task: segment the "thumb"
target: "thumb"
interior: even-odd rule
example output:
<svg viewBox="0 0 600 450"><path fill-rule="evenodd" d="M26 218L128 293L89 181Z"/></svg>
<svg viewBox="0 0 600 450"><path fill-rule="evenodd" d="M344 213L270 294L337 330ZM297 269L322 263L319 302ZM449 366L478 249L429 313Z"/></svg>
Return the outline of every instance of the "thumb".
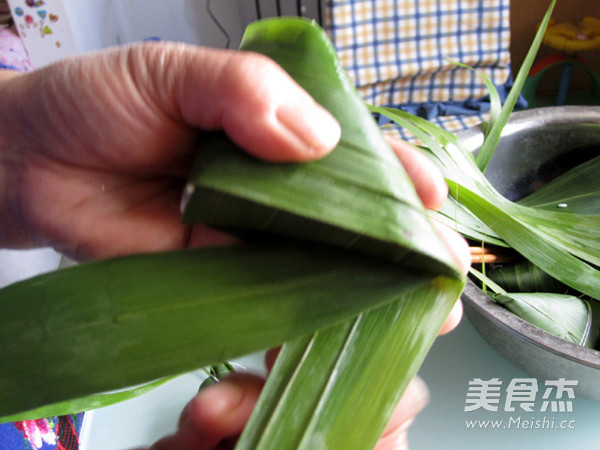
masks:
<svg viewBox="0 0 600 450"><path fill-rule="evenodd" d="M264 379L253 375L242 373L233 373L217 383L201 391L188 403L182 412L176 434L161 439L152 446L150 450L204 450L229 447L224 444L228 441L234 442L241 433L252 413L264 384Z"/></svg>
<svg viewBox="0 0 600 450"><path fill-rule="evenodd" d="M204 48L181 45L147 45L146 63L152 76L157 79L155 85L171 87L162 91L162 105L168 105L181 115L184 121L193 126L206 130L223 129L231 139L250 153L260 158L273 161L305 161L322 157L336 145L340 137L341 131L338 122L286 73L269 58L255 53Z"/></svg>

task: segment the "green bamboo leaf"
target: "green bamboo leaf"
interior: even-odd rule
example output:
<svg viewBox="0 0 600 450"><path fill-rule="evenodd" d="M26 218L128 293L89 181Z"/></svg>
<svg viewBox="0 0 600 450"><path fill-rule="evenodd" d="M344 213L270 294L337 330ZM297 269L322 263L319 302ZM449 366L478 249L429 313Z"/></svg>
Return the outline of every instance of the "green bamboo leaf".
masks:
<svg viewBox="0 0 600 450"><path fill-rule="evenodd" d="M318 161L301 164L273 164L257 160L240 150L223 135L217 135L211 145L203 145L190 178L192 193L184 212L185 222L200 222L230 231L274 233L320 242L392 259L413 267L456 275L456 267L451 255L438 238L409 178L398 161L340 64L325 32L317 26L299 18L264 20L248 26L241 49L263 53L276 61L321 104L337 118L343 129L340 143L332 153Z"/></svg>
<svg viewBox="0 0 600 450"><path fill-rule="evenodd" d="M583 261L567 251L563 245L565 240L569 240L547 234L531 216L521 219L511 207L512 203L504 199L495 198L496 203L481 197L460 185L449 182L451 192L456 192L458 200L468 208L492 229L498 233L507 243L530 261L552 276L576 290L596 299L600 299L600 271L593 266ZM572 248L578 254L590 256L586 251L586 247ZM582 216L565 213L563 215L578 217ZM570 228L564 229L573 232ZM587 235L588 240L593 240Z"/></svg>
<svg viewBox="0 0 600 450"><path fill-rule="evenodd" d="M600 241L594 233L589 230L600 230L600 215L571 214L567 212L526 207L510 202L504 202L503 206L506 211L535 228L540 234L545 236L566 251L594 265L600 266Z"/></svg>
<svg viewBox="0 0 600 450"><path fill-rule="evenodd" d="M204 369L207 376L205 380L200 384L199 391L200 391L215 384L219 382L224 378L228 376L236 371L232 364L228 362L224 362L222 363L214 364L209 367Z"/></svg>
<svg viewBox="0 0 600 450"><path fill-rule="evenodd" d="M223 248L211 248L160 254L140 255L79 265L16 283L0 290L0 362L0 417L39 407L151 381L271 347L357 314L366 309L395 299L399 293L420 285L432 277L423 274L397 270L397 265L340 250L281 242L272 244Z"/></svg>
<svg viewBox="0 0 600 450"><path fill-rule="evenodd" d="M493 293L490 297L517 316L535 326L556 336L578 345L594 348L597 344L600 333L600 303L581 298L573 294L563 292L549 292L548 289L552 282L545 273L539 274L539 269L536 269L541 280L529 280L530 274L525 276L526 281L520 280L516 282L512 278L509 266L508 277L493 277L496 271L491 271L486 275L471 267L470 274L480 282L485 293L488 287ZM540 291L531 291L527 292L517 291L523 284L528 289L539 287ZM508 280L507 284L500 285L504 280Z"/></svg>
<svg viewBox="0 0 600 450"><path fill-rule="evenodd" d="M463 146L450 143L442 147L442 152L436 152L436 158L441 162L439 166L451 187L450 194L467 207L491 229L495 231L506 242L505 236L498 232L498 223L505 216L511 216L510 222L518 225L535 229L540 238L553 243L565 252L582 259L593 265L600 265L600 241L590 230L600 229L600 215L572 214L563 211L549 210L524 206L508 201L495 189L474 163L471 155ZM485 220L459 197L459 185L487 202L496 206L502 215L494 218L490 216ZM540 261L531 261L541 267ZM566 280L560 279L567 284Z"/></svg>
<svg viewBox="0 0 600 450"><path fill-rule="evenodd" d="M499 115L497 119L486 132L486 137L477 157L477 164L481 171L485 172L501 137L502 132L517 102L523 87L529 75L530 70L534 62L543 39L546 30L551 19L556 2L556 0L552 0L539 26L533 41L523 61L515 78L513 86L510 91Z"/></svg>
<svg viewBox="0 0 600 450"><path fill-rule="evenodd" d="M370 110L374 113L381 114L405 128L423 142L426 147L431 153L435 161L446 178L462 185L476 192L491 190L495 191L476 164L473 155L464 147L456 136L437 125L422 118L401 110L387 107L379 107L371 106Z"/></svg>
<svg viewBox="0 0 600 450"><path fill-rule="evenodd" d="M600 215L600 155L590 160L581 164L545 185L527 197L518 201L521 205L553 210L559 209L566 212L587 215Z"/></svg>
<svg viewBox="0 0 600 450"><path fill-rule="evenodd" d="M490 130L494 129L497 121L501 118L502 110L502 105L499 93L496 87L490 79L481 71L462 63L454 61L450 61L454 64L460 67L472 70L482 79L487 88L490 101L489 119L485 125L485 137L489 134ZM490 154L485 154L484 151L481 151L477 154L476 161L479 167L484 171L492 155ZM493 153L495 147L481 149Z"/></svg>
<svg viewBox="0 0 600 450"><path fill-rule="evenodd" d="M455 180L460 180L461 184L471 186L475 191L490 190L495 191L483 177L481 172L477 167L471 154L462 145L455 135L424 119L401 110L393 108L370 106L371 112L383 115L405 128L425 144L425 150L439 166L446 177ZM490 228L454 198L453 192L439 211L433 214L436 218L475 242L482 242L488 245L506 246L503 240ZM449 152L447 148L455 148L457 152Z"/></svg>
<svg viewBox="0 0 600 450"><path fill-rule="evenodd" d="M472 241L488 246L492 245L494 246L507 247L507 244L490 228L453 197L449 196L446 201L438 211L431 213L437 220L447 225L461 234L466 238Z"/></svg>
<svg viewBox="0 0 600 450"><path fill-rule="evenodd" d="M585 345L588 347L594 348L599 351L600 337L600 303L593 301L588 301L587 303L590 308L591 312L591 323L590 334Z"/></svg>
<svg viewBox="0 0 600 450"><path fill-rule="evenodd" d="M425 119L402 110L389 107L384 107L369 105L368 108L372 113L383 115L406 129L425 144L425 148L431 151L432 155L435 156L444 152L444 147L451 145L461 146L459 139L454 135L446 130L432 123ZM465 155L470 153L465 150Z"/></svg>
<svg viewBox="0 0 600 450"><path fill-rule="evenodd" d="M406 387L417 371L447 315L463 288L462 282L445 278L438 278L425 287L407 293L388 305L360 315L355 319L296 340L284 346L253 415L236 449L283 449L350 448L373 448ZM369 399L369 407L365 408L365 399Z"/></svg>
<svg viewBox="0 0 600 450"><path fill-rule="evenodd" d="M422 139L429 146L450 186L450 194L465 206L499 237L544 270L574 289L583 292L598 300L599 291L597 287L600 276L595 266L600 266L600 241L590 230L600 229L600 215L576 214L526 207L510 202L497 192L474 162L472 155L460 143L457 138L420 118L386 108L377 108L376 111L407 127L412 131L415 127L419 130L417 136L430 135L429 140ZM506 121L510 103L505 103L501 117L496 122L495 127L503 127ZM543 30L553 6L553 2L536 37L536 42ZM521 73L528 72L529 56L516 79L522 81ZM538 249L551 247L554 259ZM494 132L486 137L485 142L495 141ZM519 87L519 83L515 83L511 96ZM432 139L440 142L431 144Z"/></svg>
<svg viewBox="0 0 600 450"><path fill-rule="evenodd" d="M543 292L545 293L515 293L503 294L494 296L495 300L513 313L535 326L555 336L578 345L588 345L593 348L594 343L587 342L591 332L592 318L589 304L575 296L569 295Z"/></svg>
<svg viewBox="0 0 600 450"><path fill-rule="evenodd" d="M473 267L469 267L469 274L471 278L479 281L483 292L486 293L488 288L495 294L505 294L506 290L485 274L481 271L478 270ZM485 265L482 265L482 269L485 269Z"/></svg>
<svg viewBox="0 0 600 450"><path fill-rule="evenodd" d="M560 293L564 294L568 292L569 288L527 260L516 264L509 265L492 270L488 270L487 276L494 281L502 286L506 290L510 292L547 292Z"/></svg>
<svg viewBox="0 0 600 450"><path fill-rule="evenodd" d="M356 386L382 403L379 408L355 417L326 397L318 400L319 408L302 440L328 435L338 448L349 442L341 425L369 420L369 436L360 439L373 441L409 378L415 373L433 338L463 285L453 259L436 235L409 180L368 115L339 65L320 64L333 56L332 48L322 45L325 34L306 22L282 20L251 28L245 49L256 50L265 43L268 55L276 57L325 106L336 111L343 128L342 144L320 164L272 165L258 162L234 149L218 151L230 143L217 136L212 150L205 150L198 176L202 179L186 208L186 220L217 217L220 226L254 230L282 233L387 257L428 271L401 269L396 264L334 248L278 241L249 246L134 256L78 266L15 284L0 291L3 313L0 319L0 415L5 415L179 373L282 343L355 317L360 314L376 333L351 333L352 342L340 356L348 361L335 369L348 375L338 381L336 377L326 381L329 392L350 391ZM406 305L387 312L388 322L368 312L430 282L436 270L458 278L417 293ZM381 382L381 392L368 392L367 379L353 379L376 342L381 345L365 373L373 372L385 361L397 371ZM329 79L310 80L316 62L320 62L318 76L330 74ZM197 202L208 216L189 215ZM398 359L386 353L398 345ZM362 350L342 356L353 348ZM240 206L241 216L233 215Z"/></svg>
<svg viewBox="0 0 600 450"><path fill-rule="evenodd" d="M175 377L166 377L153 382L132 388L110 393L97 394L44 406L39 408L7 416L0 417L0 423L7 423L11 422L61 416L75 413L83 411L87 411L108 406L138 397L151 391L174 379Z"/></svg>
<svg viewBox="0 0 600 450"><path fill-rule="evenodd" d="M387 107L368 106L371 113L383 115L406 129L423 142L425 146L422 150L428 155L440 166L444 168L443 173L448 174L451 170L446 162L451 162L450 167L455 167L455 162L446 158L438 158L447 154L446 147L451 146L461 149L460 156L468 155L470 159L467 167L477 168L471 155L462 145L456 136L440 127L424 119L401 110ZM459 232L468 239L490 245L507 246L499 236L479 219L458 202L454 197L450 196L439 210L433 213L434 217ZM480 171L476 170L476 178L481 176ZM473 179L466 175L461 180Z"/></svg>

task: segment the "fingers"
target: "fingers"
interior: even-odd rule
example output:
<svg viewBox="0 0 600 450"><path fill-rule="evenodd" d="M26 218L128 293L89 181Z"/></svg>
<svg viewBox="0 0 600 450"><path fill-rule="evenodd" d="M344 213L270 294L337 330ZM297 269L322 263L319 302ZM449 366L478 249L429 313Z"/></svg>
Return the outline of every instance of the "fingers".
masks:
<svg viewBox="0 0 600 450"><path fill-rule="evenodd" d="M442 326L440 330L439 334L442 335L446 334L455 329L461 321L463 312L463 306L460 298L455 304L452 309L448 317Z"/></svg>
<svg viewBox="0 0 600 450"><path fill-rule="evenodd" d="M151 82L144 84L152 97L156 98L161 107L172 112L175 116L179 115L189 124L205 130L223 129L237 144L256 156L271 161L307 161L323 156L335 147L342 132L337 121L276 64L266 57L253 53L212 49L162 43L137 47L142 59L136 59L150 77Z"/></svg>
<svg viewBox="0 0 600 450"><path fill-rule="evenodd" d="M413 182L418 195L426 208L437 209L444 203L448 194L448 189L441 173L431 160L408 143L395 139L389 139L389 143ZM471 263L470 251L467 242L457 232L438 222L434 222L434 226L441 238L448 248L462 273L467 273ZM440 334L445 334L456 328L462 317L462 303L458 300L441 329Z"/></svg>
<svg viewBox="0 0 600 450"><path fill-rule="evenodd" d="M423 380L417 376L409 384L401 400L397 406L382 436L374 450L395 450L408 448L407 439L407 432L414 419L417 415L427 404L429 400L429 392Z"/></svg>
<svg viewBox="0 0 600 450"><path fill-rule="evenodd" d="M152 447L153 450L169 450L176 449L181 450L190 449L198 450L228 447L223 443L229 440L234 441L247 423L265 382L262 378L248 374L234 373L221 381L202 391L191 400L183 411L179 423L179 427L175 435L161 440Z"/></svg>
<svg viewBox="0 0 600 450"><path fill-rule="evenodd" d="M450 251L455 260L460 271L465 274L468 272L471 262L470 250L467 242L460 234L443 224L434 221L433 224L442 240ZM457 327L462 317L463 308L460 298L454 306L440 331L440 335L446 334Z"/></svg>
<svg viewBox="0 0 600 450"><path fill-rule="evenodd" d="M448 193L448 189L440 171L431 160L422 153L406 142L395 139L389 139L388 141L393 150L396 154L406 171L412 180L418 195L426 208L435 210L440 208L444 202Z"/></svg>
<svg viewBox="0 0 600 450"><path fill-rule="evenodd" d="M280 352L281 348L282 347L275 347L277 348L270 349L266 352L265 357L265 365L268 373L270 373Z"/></svg>
<svg viewBox="0 0 600 450"><path fill-rule="evenodd" d="M154 444L150 450L224 449L233 448L235 442L248 421L264 385L264 380L254 375L241 373L235 373L202 391L191 400L182 412L176 434L162 439ZM415 377L410 383L395 410L375 450L395 450L407 447L406 434L415 417L425 407L429 400L429 393L425 384L419 377ZM266 352L265 359L269 372L279 352L279 347Z"/></svg>
<svg viewBox="0 0 600 450"><path fill-rule="evenodd" d="M435 210L440 208L447 198L448 189L441 173L432 161L408 143L395 139L388 139L389 143L412 180L418 195L426 208ZM466 274L470 266L471 257L469 248L465 240L457 233L446 226L436 222L434 225L440 236L450 250L461 271Z"/></svg>
<svg viewBox="0 0 600 450"><path fill-rule="evenodd" d="M465 274L468 272L471 264L471 256L469 247L467 242L460 234L443 224L434 221L433 224L440 237L450 251L461 272Z"/></svg>
<svg viewBox="0 0 600 450"><path fill-rule="evenodd" d="M199 224L195 224L190 231L190 235L187 247L190 248L196 248L218 246L226 246L240 244L241 242L238 238L215 229Z"/></svg>

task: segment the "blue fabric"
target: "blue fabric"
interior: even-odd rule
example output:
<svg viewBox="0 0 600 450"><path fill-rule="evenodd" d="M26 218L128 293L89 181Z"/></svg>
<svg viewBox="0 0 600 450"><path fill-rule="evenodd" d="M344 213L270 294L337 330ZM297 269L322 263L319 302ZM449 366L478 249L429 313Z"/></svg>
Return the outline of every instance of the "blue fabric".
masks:
<svg viewBox="0 0 600 450"><path fill-rule="evenodd" d="M79 437L81 430L84 415L81 413L76 415L65 416L43 419L11 423L0 424L0 450L77 450L79 447Z"/></svg>
<svg viewBox="0 0 600 450"><path fill-rule="evenodd" d="M13 66L8 65L1 63L0 64L0 69L6 69L18 71L19 69Z"/></svg>
<svg viewBox="0 0 600 450"><path fill-rule="evenodd" d="M408 103L397 105L384 105L382 106L396 108L405 111L428 120L431 120L439 116L478 115L489 111L491 106L489 96L485 96L477 99L468 99L461 101L433 102L428 102L412 104ZM503 86L496 86L502 103L504 103L508 95L513 84L513 80L509 79ZM523 109L528 106L528 102L523 96L519 96L515 105L515 110ZM380 124L388 123L389 121L382 118Z"/></svg>

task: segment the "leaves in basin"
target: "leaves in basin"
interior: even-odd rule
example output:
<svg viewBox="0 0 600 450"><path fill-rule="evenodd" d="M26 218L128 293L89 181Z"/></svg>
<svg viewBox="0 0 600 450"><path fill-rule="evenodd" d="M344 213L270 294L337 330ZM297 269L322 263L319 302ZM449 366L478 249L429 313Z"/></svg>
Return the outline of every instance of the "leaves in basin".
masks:
<svg viewBox="0 0 600 450"><path fill-rule="evenodd" d="M495 295L494 299L519 317L551 334L574 344L587 346L593 349L597 340L597 330L593 330L591 306L585 301L576 296L544 292L545 293L511 293Z"/></svg>
<svg viewBox="0 0 600 450"><path fill-rule="evenodd" d="M570 213L589 215L600 215L600 155L579 165L548 183L524 199L519 200L519 204L527 206L533 206L544 209L554 210L558 209Z"/></svg>
<svg viewBox="0 0 600 450"><path fill-rule="evenodd" d="M524 261L518 263L488 270L485 274L492 280L503 287L506 291L513 292L550 292L566 294L570 289L565 285L549 275L538 267L528 261Z"/></svg>

